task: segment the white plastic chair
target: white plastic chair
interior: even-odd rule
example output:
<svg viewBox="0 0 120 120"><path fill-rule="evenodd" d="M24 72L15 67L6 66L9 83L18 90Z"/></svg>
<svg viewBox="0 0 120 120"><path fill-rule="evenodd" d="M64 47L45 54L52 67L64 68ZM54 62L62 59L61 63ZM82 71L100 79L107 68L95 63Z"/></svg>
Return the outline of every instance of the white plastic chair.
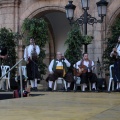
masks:
<svg viewBox="0 0 120 120"><path fill-rule="evenodd" d="M81 86L80 81L81 83L81 78L79 77L74 76L74 78L76 81L76 83L74 85L74 89L75 91L77 86Z"/></svg>
<svg viewBox="0 0 120 120"><path fill-rule="evenodd" d="M6 81L6 88L7 90L10 89L10 72L8 74L6 74L8 70L10 70L10 66L5 65L5 66L1 66L1 72L3 73L1 75L3 76L3 75L5 75L4 77L2 78L2 80L1 80L2 81L2 80L8 80ZM5 74L6 74L6 75ZM2 86L1 87L2 87Z"/></svg>
<svg viewBox="0 0 120 120"><path fill-rule="evenodd" d="M74 85L74 91L76 88L76 86L81 86L81 90L82 89L82 85L80 84L81 80L81 78L79 77L74 76L74 79L76 79L76 83ZM89 81L89 89L91 92L91 83Z"/></svg>
<svg viewBox="0 0 120 120"><path fill-rule="evenodd" d="M27 75L27 73L26 66L21 66L22 70L22 75L23 75L27 78L28 78ZM27 89L29 86L29 81L27 81Z"/></svg>
<svg viewBox="0 0 120 120"><path fill-rule="evenodd" d="M63 78L59 77L54 83L54 90L58 89L57 88L57 84L64 84L65 90L67 90L66 82Z"/></svg>
<svg viewBox="0 0 120 120"><path fill-rule="evenodd" d="M114 90L114 84L112 72L112 67L113 69L114 65L110 65L109 69L110 75L108 88L108 91L110 91L110 88L112 82L112 90Z"/></svg>

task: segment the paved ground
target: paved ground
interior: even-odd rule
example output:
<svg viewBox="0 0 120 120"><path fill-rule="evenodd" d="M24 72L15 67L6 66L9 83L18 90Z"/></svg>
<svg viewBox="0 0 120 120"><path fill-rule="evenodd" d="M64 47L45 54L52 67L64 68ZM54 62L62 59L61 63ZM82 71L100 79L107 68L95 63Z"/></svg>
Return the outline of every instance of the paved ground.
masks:
<svg viewBox="0 0 120 120"><path fill-rule="evenodd" d="M0 100L0 118L3 120L120 120L120 93L94 93L90 92L86 93L80 92L75 92L77 93L71 92L34 92L31 97L23 98L12 99ZM0 95L2 95L2 92L0 92Z"/></svg>

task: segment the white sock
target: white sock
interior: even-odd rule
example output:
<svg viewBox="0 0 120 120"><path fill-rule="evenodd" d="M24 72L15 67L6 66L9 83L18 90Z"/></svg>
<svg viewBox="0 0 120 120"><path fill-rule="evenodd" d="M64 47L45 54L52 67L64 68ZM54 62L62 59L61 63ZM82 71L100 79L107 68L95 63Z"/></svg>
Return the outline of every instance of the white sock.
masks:
<svg viewBox="0 0 120 120"><path fill-rule="evenodd" d="M35 79L34 84L35 87L37 87L37 79Z"/></svg>
<svg viewBox="0 0 120 120"><path fill-rule="evenodd" d="M94 88L96 91L96 83L92 83L92 90Z"/></svg>
<svg viewBox="0 0 120 120"><path fill-rule="evenodd" d="M118 89L119 85L118 81L117 84L116 89Z"/></svg>
<svg viewBox="0 0 120 120"><path fill-rule="evenodd" d="M84 84L82 86L82 91L85 91L85 89L87 86L88 85Z"/></svg>
<svg viewBox="0 0 120 120"><path fill-rule="evenodd" d="M67 88L70 87L70 83L68 83L67 86Z"/></svg>
<svg viewBox="0 0 120 120"><path fill-rule="evenodd" d="M30 80L31 86L33 89L34 85L34 80Z"/></svg>
<svg viewBox="0 0 120 120"><path fill-rule="evenodd" d="M52 88L53 81L49 81L49 87Z"/></svg>

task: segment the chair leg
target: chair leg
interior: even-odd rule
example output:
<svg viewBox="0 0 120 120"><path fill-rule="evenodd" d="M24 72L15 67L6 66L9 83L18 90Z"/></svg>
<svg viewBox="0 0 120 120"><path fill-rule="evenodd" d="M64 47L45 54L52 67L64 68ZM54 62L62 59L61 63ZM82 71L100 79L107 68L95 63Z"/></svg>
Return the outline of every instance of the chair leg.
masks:
<svg viewBox="0 0 120 120"><path fill-rule="evenodd" d="M0 82L0 89L4 90L5 88L4 84L6 81L5 80L7 79L1 79Z"/></svg>
<svg viewBox="0 0 120 120"><path fill-rule="evenodd" d="M89 81L89 89L91 92L91 83Z"/></svg>
<svg viewBox="0 0 120 120"><path fill-rule="evenodd" d="M109 80L108 91L110 91L110 88L112 80L111 77Z"/></svg>
<svg viewBox="0 0 120 120"><path fill-rule="evenodd" d="M0 80L0 89L2 89L1 81L3 80Z"/></svg>
<svg viewBox="0 0 120 120"><path fill-rule="evenodd" d="M76 85L74 83L74 89L72 90L76 90Z"/></svg>
<svg viewBox="0 0 120 120"><path fill-rule="evenodd" d="M66 81L64 80L63 79L65 90L67 90Z"/></svg>
<svg viewBox="0 0 120 120"><path fill-rule="evenodd" d="M5 79L6 84L5 88L6 87L5 89L8 90L8 81L9 80Z"/></svg>
<svg viewBox="0 0 120 120"><path fill-rule="evenodd" d="M112 81L112 92L114 89L114 81Z"/></svg>
<svg viewBox="0 0 120 120"><path fill-rule="evenodd" d="M56 90L57 86L57 81L55 81L54 84L54 90Z"/></svg>
<svg viewBox="0 0 120 120"><path fill-rule="evenodd" d="M10 89L10 80L8 78L8 89Z"/></svg>

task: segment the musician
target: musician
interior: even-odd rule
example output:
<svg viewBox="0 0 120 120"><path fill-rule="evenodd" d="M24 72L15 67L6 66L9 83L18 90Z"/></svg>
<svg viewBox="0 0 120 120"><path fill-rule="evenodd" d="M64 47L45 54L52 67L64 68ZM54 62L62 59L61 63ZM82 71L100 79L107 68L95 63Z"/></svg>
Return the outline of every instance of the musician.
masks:
<svg viewBox="0 0 120 120"><path fill-rule="evenodd" d="M83 58L75 64L72 66L78 70L76 71L80 73L79 76L76 76L81 78L82 90L83 91L85 91L85 87L86 88L88 83L90 82L92 85L92 91L95 91L96 90L96 86L97 78L96 74L92 72L94 68L94 62L90 60L89 61L88 55L89 54L85 53L83 54Z"/></svg>
<svg viewBox="0 0 120 120"><path fill-rule="evenodd" d="M2 72L1 69L1 65L3 65L4 61L5 60L6 60L8 56L7 53L7 46L6 48L4 44L3 44L0 46L0 78L2 73L1 72ZM2 84L1 87L2 85L2 89L6 89L4 87L3 80L1 84Z"/></svg>
<svg viewBox="0 0 120 120"><path fill-rule="evenodd" d="M72 74L68 73L68 69L70 66L70 65L69 61L65 58L63 57L61 52L57 52L56 55L56 59L54 59L51 61L48 70L49 68L49 74L46 80L48 82L49 88L48 86L48 91L52 91L52 86L53 82L59 78L57 77L62 77L66 80L64 81L67 81L67 88L68 92L70 89L70 85L72 81L73 83L73 79Z"/></svg>
<svg viewBox="0 0 120 120"><path fill-rule="evenodd" d="M111 53L110 52L110 57L112 57L114 62L113 75L113 79L115 82L116 84L117 82L116 91L120 91L120 35L118 38L118 41L115 47L115 49L114 47Z"/></svg>
<svg viewBox="0 0 120 120"><path fill-rule="evenodd" d="M35 44L35 40L32 38L30 38L30 45L27 46L24 51L24 58L27 64L26 63L27 72L28 80L30 80L31 86L31 91L35 90L36 92L37 88L37 80L39 76L38 70L38 66L37 62L38 60L38 56L40 53L40 47L39 46Z"/></svg>

